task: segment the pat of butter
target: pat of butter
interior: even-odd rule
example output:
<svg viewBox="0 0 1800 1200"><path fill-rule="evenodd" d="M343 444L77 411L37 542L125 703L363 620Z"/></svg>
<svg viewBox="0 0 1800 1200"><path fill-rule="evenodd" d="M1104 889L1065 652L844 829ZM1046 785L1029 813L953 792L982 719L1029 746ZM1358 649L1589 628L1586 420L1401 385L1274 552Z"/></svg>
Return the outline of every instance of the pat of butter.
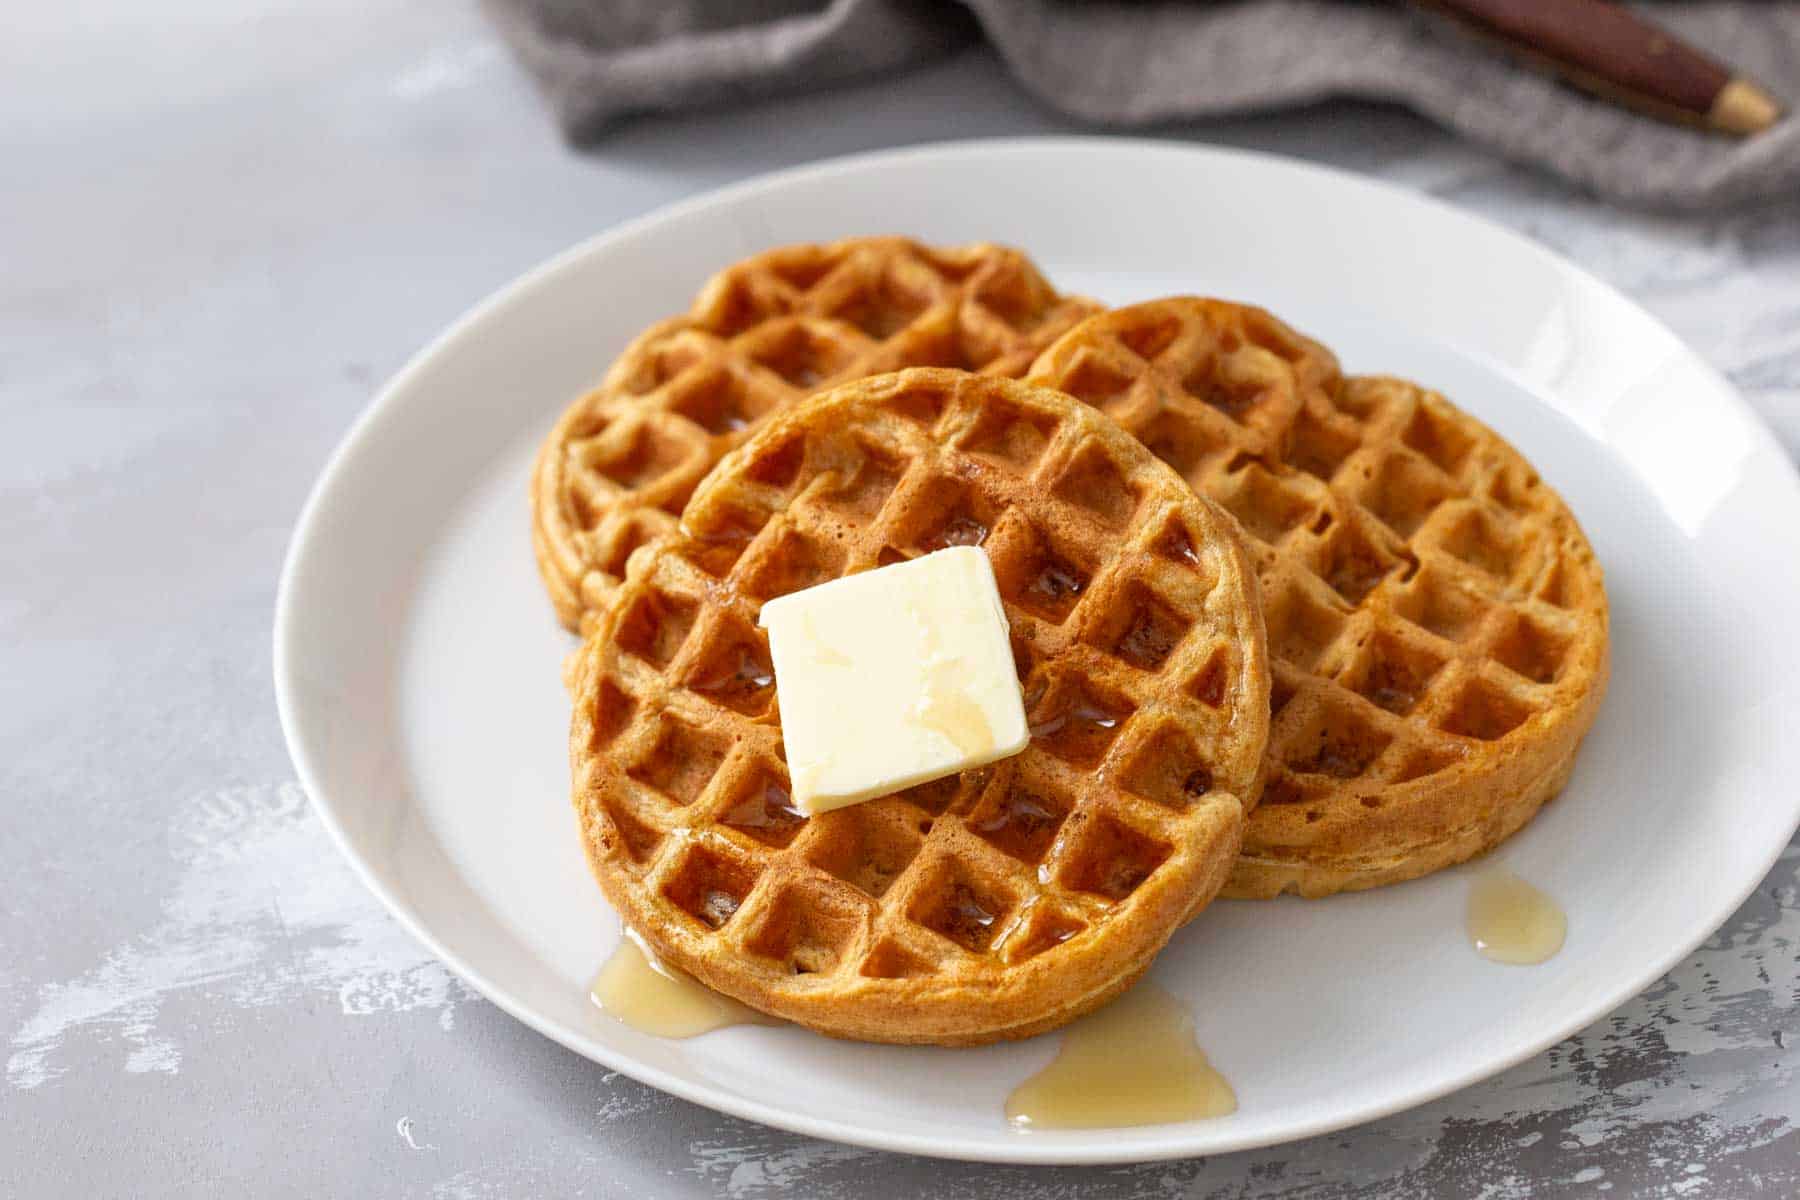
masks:
<svg viewBox="0 0 1800 1200"><path fill-rule="evenodd" d="M809 815L867 800L1016 754L1030 739L1008 638L1008 626L989 560L979 547L953 547L910 561L860 573L774 599L763 606L759 623L768 630L793 801Z"/></svg>

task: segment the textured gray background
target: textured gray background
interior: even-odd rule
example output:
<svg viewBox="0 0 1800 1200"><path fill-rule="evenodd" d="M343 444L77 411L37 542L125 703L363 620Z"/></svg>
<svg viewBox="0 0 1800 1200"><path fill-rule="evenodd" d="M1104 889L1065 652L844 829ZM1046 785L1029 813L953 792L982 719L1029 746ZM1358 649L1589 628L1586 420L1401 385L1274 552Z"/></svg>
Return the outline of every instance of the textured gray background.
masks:
<svg viewBox="0 0 1800 1200"><path fill-rule="evenodd" d="M266 662L275 582L288 531L312 477L375 385L462 309L534 262L614 222L711 185L830 154L937 138L1060 130L977 53L859 90L627 128L584 158L568 153L470 2L210 0L170 8L111 0L77 6L8 4L0 47L0 838L0 1195L599 1195L1287 1196L1784 1195L1800 1190L1800 845L1788 852L1729 926L1644 997L1536 1060L1434 1105L1329 1138L1210 1160L1093 1170L989 1168L904 1159L787 1136L668 1099L563 1051L472 996L389 922L337 858L300 796L277 729ZM1453 143L1416 120L1372 107L1181 127L1168 136L1259 147L1341 164L1435 193L1532 234L1604 275L1655 310L1720 367L1800 449L1800 204L1696 221L1624 215Z"/></svg>

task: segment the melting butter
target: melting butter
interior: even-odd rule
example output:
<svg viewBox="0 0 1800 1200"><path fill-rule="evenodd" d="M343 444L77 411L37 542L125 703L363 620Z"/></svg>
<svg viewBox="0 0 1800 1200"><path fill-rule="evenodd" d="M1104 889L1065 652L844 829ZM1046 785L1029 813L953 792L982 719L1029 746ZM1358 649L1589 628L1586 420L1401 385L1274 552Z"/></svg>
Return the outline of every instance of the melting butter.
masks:
<svg viewBox="0 0 1800 1200"><path fill-rule="evenodd" d="M1236 1094L1227 1080L1213 1068L1196 1042L1191 1014L1175 997L1153 982L1144 981L1104 1008L1068 1026L1055 1060L1017 1087L1008 1098L1005 1110L1008 1120L1019 1130L1104 1128L1167 1123L1224 1116L1237 1110Z"/></svg>
<svg viewBox="0 0 1800 1200"><path fill-rule="evenodd" d="M1476 950L1491 961L1517 965L1531 965L1545 962L1563 947L1567 930L1567 916L1555 900L1539 889L1506 869L1495 866L1477 875L1470 886L1466 917L1467 934Z"/></svg>
<svg viewBox="0 0 1800 1200"><path fill-rule="evenodd" d="M982 549L954 547L919 558L839 578L770 600L760 609L759 624L767 630L780 699L782 735L796 807L811 815L892 793L962 770L978 767L1023 748L1029 739L1005 617L991 565Z"/></svg>
<svg viewBox="0 0 1800 1200"><path fill-rule="evenodd" d="M686 1039L729 1025L748 1024L773 1025L781 1022L710 990L684 974L660 962L630 934L623 939L596 976L589 991L593 1003L607 1015L645 1034L672 1039Z"/></svg>
<svg viewBox="0 0 1800 1200"><path fill-rule="evenodd" d="M996 740L990 723L981 705L968 695L955 678L958 662L952 661L934 666L927 673L917 715L920 724L948 739L961 755L971 758L991 754L995 748Z"/></svg>
<svg viewBox="0 0 1800 1200"><path fill-rule="evenodd" d="M802 614L802 630L810 643L811 661L819 666L840 667L849 667L853 665L851 658L830 646L824 639L817 628L813 614L809 611Z"/></svg>
<svg viewBox="0 0 1800 1200"><path fill-rule="evenodd" d="M988 755L994 751L997 740L983 707L968 693L966 682L972 673L960 657L946 657L936 624L915 602L907 606L919 637L922 664L921 693L913 715L921 726L943 736L966 758Z"/></svg>

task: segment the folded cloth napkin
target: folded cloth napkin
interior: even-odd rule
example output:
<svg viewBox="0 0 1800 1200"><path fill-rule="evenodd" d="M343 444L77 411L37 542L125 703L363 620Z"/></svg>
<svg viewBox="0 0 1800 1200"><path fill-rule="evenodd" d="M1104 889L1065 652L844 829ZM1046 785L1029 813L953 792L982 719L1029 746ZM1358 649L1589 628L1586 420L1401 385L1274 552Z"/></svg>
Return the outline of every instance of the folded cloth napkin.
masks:
<svg viewBox="0 0 1800 1200"><path fill-rule="evenodd" d="M1512 158L1540 165L1604 195L1651 207L1701 209L1800 195L1800 117L1790 114L1770 130L1744 141L1666 125L1580 94L1486 49L1403 4L1352 0L1258 0L1110 3L1061 0L730 0L483 0L511 45L539 82L568 137L585 143L624 114L714 105L838 83L922 61L985 35L1019 82L1041 101L1085 121L1124 126L1357 97L1400 103ZM1663 0L1638 5L1649 17L1767 87L1791 107L1800 104L1800 3L1753 0Z"/></svg>

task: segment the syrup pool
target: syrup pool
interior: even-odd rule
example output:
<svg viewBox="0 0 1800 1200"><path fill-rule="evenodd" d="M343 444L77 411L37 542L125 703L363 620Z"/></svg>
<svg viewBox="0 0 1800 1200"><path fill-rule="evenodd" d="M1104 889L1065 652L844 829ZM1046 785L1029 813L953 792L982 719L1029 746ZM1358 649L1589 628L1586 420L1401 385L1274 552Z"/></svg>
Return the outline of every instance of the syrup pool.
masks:
<svg viewBox="0 0 1800 1200"><path fill-rule="evenodd" d="M595 1005L609 1016L640 1032L670 1039L685 1039L727 1026L743 1024L773 1025L781 1023L708 988L657 960L628 933L603 966L591 984L590 995Z"/></svg>
<svg viewBox="0 0 1800 1200"><path fill-rule="evenodd" d="M1019 1130L1084 1129L1157 1124L1225 1116L1237 1110L1236 1094L1227 1080L1211 1065L1196 1042L1192 1016L1174 996L1153 982L1144 981L1104 1008L1068 1026L1057 1055L1049 1065L1017 1087L1006 1101L1006 1117Z"/></svg>
<svg viewBox="0 0 1800 1200"><path fill-rule="evenodd" d="M1476 951L1492 961L1516 965L1534 965L1548 960L1562 948L1567 934L1567 917L1558 903L1546 893L1504 868L1493 867L1477 875L1470 886L1466 917L1466 932Z"/></svg>

